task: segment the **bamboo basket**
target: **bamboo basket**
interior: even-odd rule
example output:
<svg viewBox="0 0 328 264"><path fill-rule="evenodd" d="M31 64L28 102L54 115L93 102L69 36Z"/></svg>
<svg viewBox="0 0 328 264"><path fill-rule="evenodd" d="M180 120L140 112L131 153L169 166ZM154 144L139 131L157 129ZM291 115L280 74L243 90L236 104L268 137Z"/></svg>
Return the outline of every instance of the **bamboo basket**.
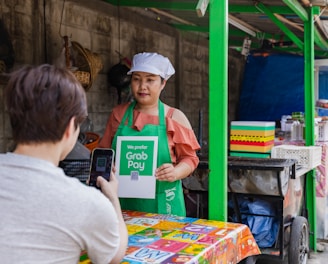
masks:
<svg viewBox="0 0 328 264"><path fill-rule="evenodd" d="M74 71L73 73L77 79L82 85L82 86L86 88L87 87L89 86L90 82L90 73L85 71Z"/></svg>
<svg viewBox="0 0 328 264"><path fill-rule="evenodd" d="M95 79L99 72L103 67L103 65L99 54L91 52L91 51L85 48L77 42L71 41L73 54L71 55L74 59L74 66L77 67L77 70L73 72L74 74L86 91L90 89Z"/></svg>

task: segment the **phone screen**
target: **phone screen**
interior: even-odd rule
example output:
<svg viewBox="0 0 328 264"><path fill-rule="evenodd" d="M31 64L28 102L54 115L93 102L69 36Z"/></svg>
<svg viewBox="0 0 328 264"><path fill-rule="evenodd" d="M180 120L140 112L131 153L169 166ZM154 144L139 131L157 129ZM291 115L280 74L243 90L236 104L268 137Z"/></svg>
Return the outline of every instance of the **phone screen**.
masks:
<svg viewBox="0 0 328 264"><path fill-rule="evenodd" d="M110 176L114 159L114 150L111 149L95 148L92 152L90 168L89 185L92 186L97 187L96 184L96 180L98 176L102 176L104 178L108 181L110 180Z"/></svg>

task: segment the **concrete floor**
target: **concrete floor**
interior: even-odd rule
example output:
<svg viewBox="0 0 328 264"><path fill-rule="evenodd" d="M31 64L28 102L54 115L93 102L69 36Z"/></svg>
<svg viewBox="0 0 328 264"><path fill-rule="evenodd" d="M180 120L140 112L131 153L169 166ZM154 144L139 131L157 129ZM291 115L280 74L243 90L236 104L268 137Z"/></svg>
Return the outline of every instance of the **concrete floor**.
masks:
<svg viewBox="0 0 328 264"><path fill-rule="evenodd" d="M317 252L312 252L310 253L310 257L307 262L307 264L327 264L328 262L328 241L320 241L318 242L317 243ZM293 263L288 263L288 260L282 261L272 260L265 258L267 259L258 259L255 264L295 264Z"/></svg>
<svg viewBox="0 0 328 264"><path fill-rule="evenodd" d="M309 261L308 259L308 264L326 264L328 261L328 241L321 241L317 243L317 252L311 252L310 257Z"/></svg>

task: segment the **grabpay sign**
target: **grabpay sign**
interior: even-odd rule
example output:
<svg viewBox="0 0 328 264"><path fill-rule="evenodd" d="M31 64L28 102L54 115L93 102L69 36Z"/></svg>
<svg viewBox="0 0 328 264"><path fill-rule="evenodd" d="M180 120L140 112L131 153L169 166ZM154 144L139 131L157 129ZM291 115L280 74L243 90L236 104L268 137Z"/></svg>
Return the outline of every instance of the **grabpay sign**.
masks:
<svg viewBox="0 0 328 264"><path fill-rule="evenodd" d="M152 176L153 172L154 143L154 141L143 141L125 140L121 142L120 168L120 175L130 176L131 171L138 171L140 176Z"/></svg>

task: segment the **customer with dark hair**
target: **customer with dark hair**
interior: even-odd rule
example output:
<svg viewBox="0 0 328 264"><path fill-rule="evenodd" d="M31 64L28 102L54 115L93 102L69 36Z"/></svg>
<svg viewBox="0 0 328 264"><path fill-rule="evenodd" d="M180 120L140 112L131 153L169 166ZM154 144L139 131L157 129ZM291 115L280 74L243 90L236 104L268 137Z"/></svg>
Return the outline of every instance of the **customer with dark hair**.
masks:
<svg viewBox="0 0 328 264"><path fill-rule="evenodd" d="M76 179L67 177L58 165L72 149L76 142L79 132L79 127L87 115L86 95L81 85L70 71L46 64L36 67L26 66L13 73L10 78L5 90L6 105L12 128L13 138L16 144L14 151L0 155L0 177L1 181L0 194L0 254L2 263L78 263L81 250L86 250L90 259L94 263L119 263L124 255L127 243L127 232L123 218L117 194L118 183L113 172L110 182L105 181L102 177L98 177L97 182L101 189L102 193L97 189L83 185Z"/></svg>

